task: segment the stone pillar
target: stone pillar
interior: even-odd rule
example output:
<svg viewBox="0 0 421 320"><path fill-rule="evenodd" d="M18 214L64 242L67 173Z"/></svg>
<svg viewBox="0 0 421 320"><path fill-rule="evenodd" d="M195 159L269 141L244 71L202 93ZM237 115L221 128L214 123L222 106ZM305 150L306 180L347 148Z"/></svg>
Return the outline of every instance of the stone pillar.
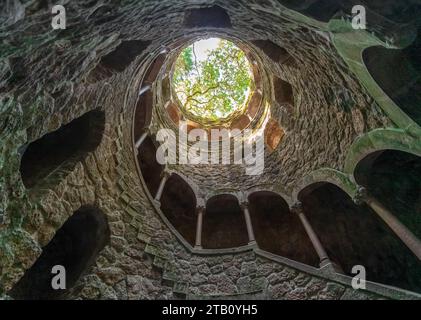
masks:
<svg viewBox="0 0 421 320"><path fill-rule="evenodd" d="M248 235L249 240L249 244L255 244L256 242L253 229L251 220L250 216L249 207L248 209L249 204L248 201L245 201L241 203L241 208L242 208L246 224Z"/></svg>
<svg viewBox="0 0 421 320"><path fill-rule="evenodd" d="M291 212L297 214L301 222L305 229L305 230L311 241L313 246L319 257L320 262L320 266L322 267L328 264L332 264L328 256L317 235L313 229L304 213L301 201L297 201L291 208Z"/></svg>
<svg viewBox="0 0 421 320"><path fill-rule="evenodd" d="M166 171L164 171L162 175L162 176L158 190L154 199L155 201L160 202L165 185L165 184L170 176L170 174Z"/></svg>
<svg viewBox="0 0 421 320"><path fill-rule="evenodd" d="M197 213L197 220L196 231L195 248L200 249L202 249L202 234L203 220L203 216L205 212L205 208L203 205L201 205L196 208Z"/></svg>
<svg viewBox="0 0 421 320"><path fill-rule="evenodd" d="M368 194L367 190L363 187L359 187L354 197L354 202L358 205L365 203L378 215L412 252L416 255L419 260L421 260L421 241L404 225L385 207L375 198Z"/></svg>
<svg viewBox="0 0 421 320"><path fill-rule="evenodd" d="M145 131L141 136L136 142L135 146L136 150L139 149L139 148L143 142L144 142L147 137L149 133L148 131Z"/></svg>

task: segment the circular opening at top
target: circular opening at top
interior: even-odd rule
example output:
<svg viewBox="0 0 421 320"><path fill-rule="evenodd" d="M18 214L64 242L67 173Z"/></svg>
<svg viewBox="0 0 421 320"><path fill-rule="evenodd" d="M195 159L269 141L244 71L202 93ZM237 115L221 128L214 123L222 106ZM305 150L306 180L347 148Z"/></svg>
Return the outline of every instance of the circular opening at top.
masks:
<svg viewBox="0 0 421 320"><path fill-rule="evenodd" d="M210 124L222 123L234 118L244 112L254 89L253 69L244 51L237 47L233 42L219 38L210 38L197 41L183 49L176 60L173 70L172 82L181 110L186 117L204 124Z"/></svg>

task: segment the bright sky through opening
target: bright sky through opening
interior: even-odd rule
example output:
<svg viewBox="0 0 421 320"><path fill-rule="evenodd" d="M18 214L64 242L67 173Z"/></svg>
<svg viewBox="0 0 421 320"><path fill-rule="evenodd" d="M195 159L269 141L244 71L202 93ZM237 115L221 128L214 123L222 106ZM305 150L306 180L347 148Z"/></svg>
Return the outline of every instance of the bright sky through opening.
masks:
<svg viewBox="0 0 421 320"><path fill-rule="evenodd" d="M216 49L219 45L222 39L218 38L209 38L207 39L201 40L194 43L194 49L196 54L197 60L198 63L207 59L210 51Z"/></svg>

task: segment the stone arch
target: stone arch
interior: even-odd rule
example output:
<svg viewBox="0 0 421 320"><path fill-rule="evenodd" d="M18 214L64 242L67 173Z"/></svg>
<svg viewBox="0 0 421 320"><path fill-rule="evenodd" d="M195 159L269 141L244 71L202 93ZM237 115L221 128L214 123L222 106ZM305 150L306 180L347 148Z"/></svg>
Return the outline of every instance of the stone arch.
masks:
<svg viewBox="0 0 421 320"><path fill-rule="evenodd" d="M381 283L419 292L421 288L421 281L419 277L420 267L419 261L412 253L400 240L367 205L356 205L348 194L332 183L319 182L314 185L309 185L299 193L298 198L301 201L308 220L319 238L331 261L340 267L346 275L352 276L352 266L359 265L365 266L367 273L367 280Z"/></svg>
<svg viewBox="0 0 421 320"><path fill-rule="evenodd" d="M61 299L65 297L78 280L94 263L100 252L110 242L110 232L106 215L98 208L91 206L83 206L70 217L56 233L52 240L44 247L41 255L10 291L9 295L16 299L34 300L55 299ZM66 290L56 290L52 289L51 282L53 276L51 272L54 265L60 265L64 267L66 272Z"/></svg>
<svg viewBox="0 0 421 320"><path fill-rule="evenodd" d="M353 197L356 191L357 187L349 178L346 174L336 170L328 168L325 168L314 171L300 180L294 188L292 194L292 199L295 203L298 199L299 194L304 190L309 191L312 189L312 186L315 186L320 183L329 183L334 185L338 187L348 194L349 196Z"/></svg>
<svg viewBox="0 0 421 320"><path fill-rule="evenodd" d="M353 174L358 163L368 155L374 152L387 149L396 150L413 154L421 157L421 146L417 139L412 136L408 135L405 131L397 129L376 129L359 138L352 144L345 160L344 171L348 174L352 175Z"/></svg>
<svg viewBox="0 0 421 320"><path fill-rule="evenodd" d="M196 233L196 222L197 218L196 212L197 200L193 189L179 174L172 173L165 185L163 193L160 200L161 206L161 210L171 224L190 245L194 246Z"/></svg>
<svg viewBox="0 0 421 320"><path fill-rule="evenodd" d="M63 177L63 173L68 173L73 169L77 162L81 161L86 157L89 152L94 152L102 140L105 124L105 112L98 110L94 110L87 113L54 131L46 134L40 138L26 145L21 148L22 155L20 167L21 178L26 188L33 188L39 185L54 185L59 179Z"/></svg>
<svg viewBox="0 0 421 320"><path fill-rule="evenodd" d="M229 194L220 194L209 199L206 203L206 210L203 221L203 226L202 245L204 249L214 249L233 248L248 245L248 237L246 225L241 207L240 206L237 197Z"/></svg>
<svg viewBox="0 0 421 320"><path fill-rule="evenodd" d="M261 186L256 186L252 188L248 189L244 192L243 198L248 198L251 194L259 192L272 193L277 195L280 197L290 206L292 205L292 201L290 196L291 195L286 193L286 192L275 185L259 185Z"/></svg>
<svg viewBox="0 0 421 320"><path fill-rule="evenodd" d="M241 201L243 197L242 196L241 191L237 190L221 189L215 189L217 190L212 190L203 198L205 198L205 202L207 202L213 198L214 198L221 195L232 196L232 197L237 199L238 203L239 202Z"/></svg>
<svg viewBox="0 0 421 320"><path fill-rule="evenodd" d="M297 215L290 211L288 203L280 196L274 192L262 191L252 192L248 197L250 213L255 236L259 248L265 251L293 260L316 267L319 265L319 259Z"/></svg>

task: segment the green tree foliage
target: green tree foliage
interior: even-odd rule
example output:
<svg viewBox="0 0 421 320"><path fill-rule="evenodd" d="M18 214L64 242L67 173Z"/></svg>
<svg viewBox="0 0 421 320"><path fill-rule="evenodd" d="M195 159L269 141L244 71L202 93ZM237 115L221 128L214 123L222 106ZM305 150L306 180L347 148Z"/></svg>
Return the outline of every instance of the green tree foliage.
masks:
<svg viewBox="0 0 421 320"><path fill-rule="evenodd" d="M243 108L250 92L252 84L252 74L249 62L244 52L229 41L221 39L216 49L210 50L207 59L201 61L197 58L194 44L184 49L181 53L176 61L173 78L173 83L175 90L184 110L198 118L213 121L223 119L228 117L234 112Z"/></svg>

